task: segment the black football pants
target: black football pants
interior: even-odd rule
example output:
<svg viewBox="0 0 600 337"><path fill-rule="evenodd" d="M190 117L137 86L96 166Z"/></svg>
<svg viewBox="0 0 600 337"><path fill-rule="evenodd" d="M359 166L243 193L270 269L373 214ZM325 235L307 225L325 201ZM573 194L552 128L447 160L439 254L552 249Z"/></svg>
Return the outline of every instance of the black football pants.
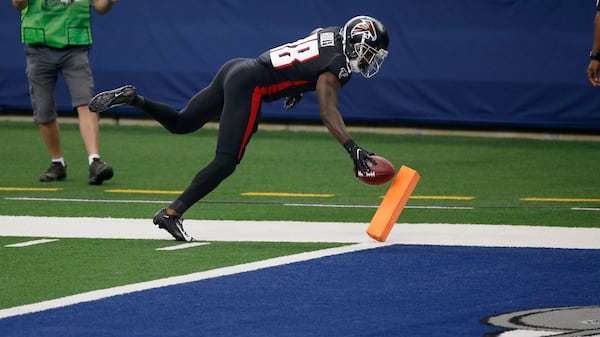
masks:
<svg viewBox="0 0 600 337"><path fill-rule="evenodd" d="M137 106L153 117L169 131L178 134L186 134L197 130L210 121L219 119L219 130L215 156L211 163L197 173L188 187L169 207L182 214L191 206L213 190L225 179L232 174L242 158L246 147L252 135L256 131L262 100L262 95L258 80L262 67L255 59L234 59L224 64L208 86L193 96L182 110L178 111L167 105L144 98L142 106Z"/></svg>

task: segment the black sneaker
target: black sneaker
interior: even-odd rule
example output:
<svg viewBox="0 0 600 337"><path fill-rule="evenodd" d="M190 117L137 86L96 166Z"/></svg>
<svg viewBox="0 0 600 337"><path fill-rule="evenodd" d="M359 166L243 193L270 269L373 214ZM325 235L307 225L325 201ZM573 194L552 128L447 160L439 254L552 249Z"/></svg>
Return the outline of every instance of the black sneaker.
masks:
<svg viewBox="0 0 600 337"><path fill-rule="evenodd" d="M98 158L94 158L89 168L89 178L88 183L91 185L102 185L103 181L111 179L113 176L113 168L107 163L103 161Z"/></svg>
<svg viewBox="0 0 600 337"><path fill-rule="evenodd" d="M50 167L43 174L39 176L39 181L44 182L61 181L66 179L67 172L66 169L66 165L64 166L59 162L52 162Z"/></svg>
<svg viewBox="0 0 600 337"><path fill-rule="evenodd" d="M182 224L183 219L179 217L167 214L165 207L156 213L153 219L153 223L157 225L160 228L167 230L176 240L181 241L192 241L195 240L184 231Z"/></svg>
<svg viewBox="0 0 600 337"><path fill-rule="evenodd" d="M99 113L113 107L132 103L137 95L135 87L131 85L127 85L113 90L102 92L94 96L91 100L89 104L89 108L91 112Z"/></svg>

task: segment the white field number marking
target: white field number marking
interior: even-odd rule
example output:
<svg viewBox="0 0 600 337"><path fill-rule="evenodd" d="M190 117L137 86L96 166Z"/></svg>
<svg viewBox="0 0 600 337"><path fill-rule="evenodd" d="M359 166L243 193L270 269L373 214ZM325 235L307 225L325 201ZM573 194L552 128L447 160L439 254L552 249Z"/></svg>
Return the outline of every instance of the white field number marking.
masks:
<svg viewBox="0 0 600 337"><path fill-rule="evenodd" d="M31 246L41 244L58 241L58 239L39 239L41 240L36 240L19 243L6 245L5 247L12 248L19 248Z"/></svg>
<svg viewBox="0 0 600 337"><path fill-rule="evenodd" d="M184 249L200 246L211 244L208 242L191 242L193 243L188 243L171 246L164 247L155 249L158 251L170 251Z"/></svg>

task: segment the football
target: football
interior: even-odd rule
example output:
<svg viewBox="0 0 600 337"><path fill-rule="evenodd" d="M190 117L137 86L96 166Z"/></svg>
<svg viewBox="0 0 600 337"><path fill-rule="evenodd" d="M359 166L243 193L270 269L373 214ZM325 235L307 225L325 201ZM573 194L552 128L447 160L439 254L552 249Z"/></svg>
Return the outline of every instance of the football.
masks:
<svg viewBox="0 0 600 337"><path fill-rule="evenodd" d="M362 173L364 172L356 172L355 168L355 174L360 181L365 184L370 185L381 185L386 183L390 181L394 176L396 172L395 168L392 163L383 157L376 155L370 157L375 160L376 164L370 164L370 172Z"/></svg>

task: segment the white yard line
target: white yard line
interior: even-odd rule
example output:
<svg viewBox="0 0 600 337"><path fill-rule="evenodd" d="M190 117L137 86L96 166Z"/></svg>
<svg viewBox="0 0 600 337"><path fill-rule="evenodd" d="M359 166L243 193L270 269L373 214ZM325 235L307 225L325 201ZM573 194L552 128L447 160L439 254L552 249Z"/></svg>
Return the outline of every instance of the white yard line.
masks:
<svg viewBox="0 0 600 337"><path fill-rule="evenodd" d="M438 245L515 247L564 248L600 249L600 228L578 228L531 226L449 224L409 224L397 223L386 241L390 243ZM269 221L246 221L184 220L184 226L187 233L202 241L263 241L286 242L334 242L377 243L365 234L369 223ZM0 236L15 236L45 238L110 238L133 239L156 239L173 240L166 231L157 228L150 219L100 218L75 217L71 218L54 217L0 216Z"/></svg>

